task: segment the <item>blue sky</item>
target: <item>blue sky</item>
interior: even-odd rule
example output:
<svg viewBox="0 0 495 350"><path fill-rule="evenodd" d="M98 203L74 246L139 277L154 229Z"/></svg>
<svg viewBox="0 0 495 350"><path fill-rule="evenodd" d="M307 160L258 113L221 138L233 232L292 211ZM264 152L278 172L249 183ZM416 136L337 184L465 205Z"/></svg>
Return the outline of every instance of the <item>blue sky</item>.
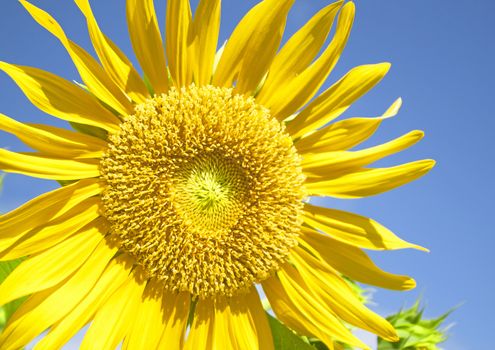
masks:
<svg viewBox="0 0 495 350"><path fill-rule="evenodd" d="M405 102L398 116L383 123L381 129L367 144L373 144L388 140L414 129L424 130L427 136L418 146L380 163L386 165L424 158L435 158L439 164L427 177L403 188L378 196L360 200L347 201L327 200L325 204L370 216L392 229L402 237L431 248L429 254L413 251L403 251L372 254L380 266L393 272L410 274L417 279L418 287L414 292L402 293L377 290L374 296L377 311L385 314L412 303L421 293L427 305L427 314L435 316L460 303L464 303L449 319L457 324L450 330L451 338L444 346L447 350L470 349L487 349L493 326L494 255L495 235L493 224L495 189L494 182L495 118L490 106L494 99L495 25L493 18L495 4L492 0L462 1L393 0L357 1L357 17L349 44L340 62L325 86L335 81L353 66L384 61L392 62L391 72L379 86L348 111L345 116L374 116L382 113L395 98L401 96ZM0 60L39 67L73 80L79 77L68 56L59 43L33 21L16 0L3 0L0 13ZM0 74L0 112L24 121L65 125L32 107L20 91L5 75ZM130 55L131 50L125 25L125 9L123 0L91 1L103 29ZM71 1L40 0L32 2L52 13L63 26L70 37L87 49L91 49L82 17ZM0 211L10 210L29 199L58 185L49 182L8 175L0 201ZM226 39L236 23L255 2L251 0L224 0L222 40ZM298 0L289 18L287 32L292 33L329 0ZM0 147L16 150L27 150L16 139L0 132ZM162 25L164 20L164 0L157 7Z"/></svg>

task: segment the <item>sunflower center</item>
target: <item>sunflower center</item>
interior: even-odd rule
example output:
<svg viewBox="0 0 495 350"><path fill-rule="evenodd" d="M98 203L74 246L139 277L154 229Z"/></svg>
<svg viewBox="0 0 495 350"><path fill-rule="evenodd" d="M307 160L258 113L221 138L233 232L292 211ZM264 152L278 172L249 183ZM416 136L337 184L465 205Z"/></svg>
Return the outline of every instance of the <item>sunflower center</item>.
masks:
<svg viewBox="0 0 495 350"><path fill-rule="evenodd" d="M123 251L135 257L138 264L142 265L151 277L161 280L169 291L187 291L196 297L232 296L246 291L254 284L266 279L286 261L290 250L295 245L300 228L300 216L304 191L300 159L283 125L271 117L267 109L257 104L254 99L234 94L232 89L208 86L198 87L193 85L179 90L173 88L165 95L157 96L136 107L135 114L126 118L117 134L111 136L108 148L101 162L101 171L105 186L103 201L103 212L110 224L111 232L120 237Z"/></svg>
<svg viewBox="0 0 495 350"><path fill-rule="evenodd" d="M203 235L216 235L226 233L239 217L246 201L249 190L249 182L242 169L234 162L224 158L218 154L209 154L206 156L197 158L178 172L176 179L176 185L173 191L176 210L182 217L191 222L195 222L194 227L200 228Z"/></svg>

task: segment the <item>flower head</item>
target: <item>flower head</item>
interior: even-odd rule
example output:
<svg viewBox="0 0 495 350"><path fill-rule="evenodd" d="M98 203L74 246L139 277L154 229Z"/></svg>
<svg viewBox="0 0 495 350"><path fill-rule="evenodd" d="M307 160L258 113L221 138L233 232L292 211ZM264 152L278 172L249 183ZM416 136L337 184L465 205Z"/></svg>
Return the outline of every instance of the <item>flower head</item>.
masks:
<svg viewBox="0 0 495 350"><path fill-rule="evenodd" d="M355 151L351 150L372 135L382 120L399 112L400 98L379 118L352 118L330 123L385 76L389 63L358 66L324 92L317 94L342 53L354 20L354 3L339 1L323 8L280 48L287 16L295 0L264 0L247 13L224 46L217 53L221 0L201 0L194 14L188 0L167 0L165 41L161 36L152 0L126 0L129 35L144 78L122 51L100 30L88 0L74 0L84 16L98 60L68 38L52 16L24 0L20 1L35 20L62 42L84 82L79 86L40 69L0 62L0 69L12 78L33 104L48 114L70 122L74 130L22 123L0 114L0 128L18 137L36 151L24 154L0 149L0 170L64 182L65 186L40 196L0 218L0 259L7 260L28 256L0 287L0 305L29 294L0 336L1 349L18 349L48 329L36 348L55 349L90 322L81 349L112 349L122 342L124 349L273 349L272 334L257 291L263 289L278 320L301 335L318 338L329 347L337 341L366 348L347 328L348 324L371 331L390 341L398 339L392 324L366 308L343 277L389 289L406 290L415 287L413 278L387 273L375 266L362 249L425 248L403 241L379 223L359 215L309 204L310 196L357 198L378 194L417 179L433 167L433 161L423 160L388 168L371 168L369 164L416 144L424 135L417 130L382 145ZM328 46L321 50L335 21L335 36Z"/></svg>

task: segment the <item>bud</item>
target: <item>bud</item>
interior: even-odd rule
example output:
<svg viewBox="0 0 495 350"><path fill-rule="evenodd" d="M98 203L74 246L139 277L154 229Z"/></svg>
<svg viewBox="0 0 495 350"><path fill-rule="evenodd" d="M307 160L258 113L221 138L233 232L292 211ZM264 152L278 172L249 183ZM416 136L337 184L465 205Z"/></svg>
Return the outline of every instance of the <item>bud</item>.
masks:
<svg viewBox="0 0 495 350"><path fill-rule="evenodd" d="M387 320L395 327L400 338L400 342L391 343L378 338L378 350L441 350L437 345L443 342L447 339L446 333L449 327L440 328L441 325L453 310L453 309L435 319L427 319L423 318L424 308L420 308L420 301L418 301L409 309L400 311L396 314L387 317Z"/></svg>

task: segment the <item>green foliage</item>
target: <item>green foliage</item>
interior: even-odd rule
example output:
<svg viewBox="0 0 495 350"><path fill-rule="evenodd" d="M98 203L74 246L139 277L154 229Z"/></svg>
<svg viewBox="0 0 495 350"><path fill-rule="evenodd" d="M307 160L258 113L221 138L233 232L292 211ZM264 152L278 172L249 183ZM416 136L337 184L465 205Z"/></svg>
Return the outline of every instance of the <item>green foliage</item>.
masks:
<svg viewBox="0 0 495 350"><path fill-rule="evenodd" d="M275 348L275 349L280 350L315 350L315 347L309 344L281 323L275 318L268 314L267 315L272 332Z"/></svg>
<svg viewBox="0 0 495 350"><path fill-rule="evenodd" d="M381 339L378 340L378 350L437 350L441 349L437 345L443 342L447 339L446 332L447 328L440 329L441 325L453 310L452 310L437 318L433 319L423 319L424 308L420 308L420 302L418 301L409 309L400 311L396 314L392 315L387 318L396 329L401 341L395 343L391 343Z"/></svg>
<svg viewBox="0 0 495 350"><path fill-rule="evenodd" d="M327 346L322 342L318 340L310 340L310 344L315 348L318 350L329 350ZM354 348L346 344L345 344L338 342L334 342L333 347L334 345L334 350L353 350Z"/></svg>

